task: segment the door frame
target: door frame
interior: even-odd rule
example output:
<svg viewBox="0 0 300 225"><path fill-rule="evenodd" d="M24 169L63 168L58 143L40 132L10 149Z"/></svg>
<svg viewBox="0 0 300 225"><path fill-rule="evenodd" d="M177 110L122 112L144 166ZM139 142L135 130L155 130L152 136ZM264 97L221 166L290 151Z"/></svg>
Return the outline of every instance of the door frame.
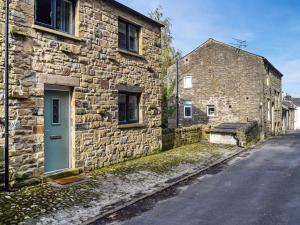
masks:
<svg viewBox="0 0 300 225"><path fill-rule="evenodd" d="M44 89L44 93L47 91L53 91L64 92L68 92L69 94L68 104L69 106L69 127L68 131L69 141L68 149L69 157L69 163L68 168L58 170L49 172L44 172L45 175L49 175L64 171L71 169L72 169L73 162L72 139L72 130L73 124L71 123L72 121L72 109L71 105L72 99L72 88L68 86L51 85L45 84ZM45 143L44 146L44 153L46 149L45 148ZM44 97L44 102L45 100L45 95ZM45 161L45 157L44 155L44 159ZM45 120L44 122L45 125ZM45 115L44 118L45 119Z"/></svg>

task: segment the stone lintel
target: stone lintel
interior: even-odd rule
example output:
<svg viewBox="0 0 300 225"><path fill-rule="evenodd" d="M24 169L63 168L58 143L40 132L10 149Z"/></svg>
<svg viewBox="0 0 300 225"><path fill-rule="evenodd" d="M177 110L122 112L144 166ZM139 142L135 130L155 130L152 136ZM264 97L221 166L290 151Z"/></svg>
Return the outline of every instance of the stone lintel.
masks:
<svg viewBox="0 0 300 225"><path fill-rule="evenodd" d="M139 93L140 93L144 92L144 88L136 86L123 85L119 84L116 86L118 91L121 92Z"/></svg>
<svg viewBox="0 0 300 225"><path fill-rule="evenodd" d="M42 83L46 84L55 85L65 86L78 87L80 86L80 80L79 78L69 77L57 75L39 75L38 78L38 83Z"/></svg>

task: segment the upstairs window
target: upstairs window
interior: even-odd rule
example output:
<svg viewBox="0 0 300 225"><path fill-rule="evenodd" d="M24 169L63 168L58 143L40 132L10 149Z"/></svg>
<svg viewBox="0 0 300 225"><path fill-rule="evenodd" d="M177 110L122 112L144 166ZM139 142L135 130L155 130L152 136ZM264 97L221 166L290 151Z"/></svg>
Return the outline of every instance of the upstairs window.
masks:
<svg viewBox="0 0 300 225"><path fill-rule="evenodd" d="M192 76L185 76L184 79L184 87L185 89L189 89L192 88Z"/></svg>
<svg viewBox="0 0 300 225"><path fill-rule="evenodd" d="M35 0L35 22L36 24L71 34L74 34L75 20L75 6L76 0Z"/></svg>
<svg viewBox="0 0 300 225"><path fill-rule="evenodd" d="M190 101L185 101L184 104L184 118L187 119L191 119L192 117L192 102Z"/></svg>
<svg viewBox="0 0 300 225"><path fill-rule="evenodd" d="M271 77L267 76L266 83L266 84L269 88L270 84L270 78Z"/></svg>
<svg viewBox="0 0 300 225"><path fill-rule="evenodd" d="M267 107L268 108L267 111L267 117L268 121L271 121L272 114L271 109L271 102L272 101L268 100Z"/></svg>
<svg viewBox="0 0 300 225"><path fill-rule="evenodd" d="M118 98L119 121L119 124L123 124L138 123L139 121L139 100L140 96L139 94L131 93L119 93Z"/></svg>
<svg viewBox="0 0 300 225"><path fill-rule="evenodd" d="M119 48L127 50L133 52L138 53L139 51L139 38L140 28L134 25L124 21L120 20L119 21L118 36L119 42L118 40L119 46Z"/></svg>
<svg viewBox="0 0 300 225"><path fill-rule="evenodd" d="M215 115L215 106L213 105L208 105L207 108L207 116L210 117L214 117Z"/></svg>

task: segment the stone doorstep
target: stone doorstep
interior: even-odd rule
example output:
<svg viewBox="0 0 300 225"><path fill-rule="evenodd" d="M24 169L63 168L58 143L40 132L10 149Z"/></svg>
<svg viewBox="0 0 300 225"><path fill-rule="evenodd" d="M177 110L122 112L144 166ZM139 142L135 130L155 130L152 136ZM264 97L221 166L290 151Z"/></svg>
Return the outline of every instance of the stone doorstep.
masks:
<svg viewBox="0 0 300 225"><path fill-rule="evenodd" d="M55 180L53 181L65 178L70 177L78 176L81 172L79 169L68 169L70 170L66 170L55 173L45 175L45 179L46 178L50 180Z"/></svg>
<svg viewBox="0 0 300 225"><path fill-rule="evenodd" d="M56 182L55 183L63 186L70 185L76 183L77 183L84 180L84 178L80 176L68 176L68 177L57 179L52 182Z"/></svg>

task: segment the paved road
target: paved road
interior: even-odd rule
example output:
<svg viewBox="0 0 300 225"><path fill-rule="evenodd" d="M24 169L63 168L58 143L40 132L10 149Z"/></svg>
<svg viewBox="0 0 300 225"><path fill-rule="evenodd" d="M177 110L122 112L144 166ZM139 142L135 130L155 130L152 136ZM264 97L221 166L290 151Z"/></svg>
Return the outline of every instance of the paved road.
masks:
<svg viewBox="0 0 300 225"><path fill-rule="evenodd" d="M185 187L180 188L180 193L162 201L158 201L152 208L132 218L127 218L127 221L116 221L112 224L133 225L300 225L300 132L295 132L283 137L271 140L251 153L246 157L241 157L230 162L223 170L216 174L199 178L191 184Z"/></svg>

